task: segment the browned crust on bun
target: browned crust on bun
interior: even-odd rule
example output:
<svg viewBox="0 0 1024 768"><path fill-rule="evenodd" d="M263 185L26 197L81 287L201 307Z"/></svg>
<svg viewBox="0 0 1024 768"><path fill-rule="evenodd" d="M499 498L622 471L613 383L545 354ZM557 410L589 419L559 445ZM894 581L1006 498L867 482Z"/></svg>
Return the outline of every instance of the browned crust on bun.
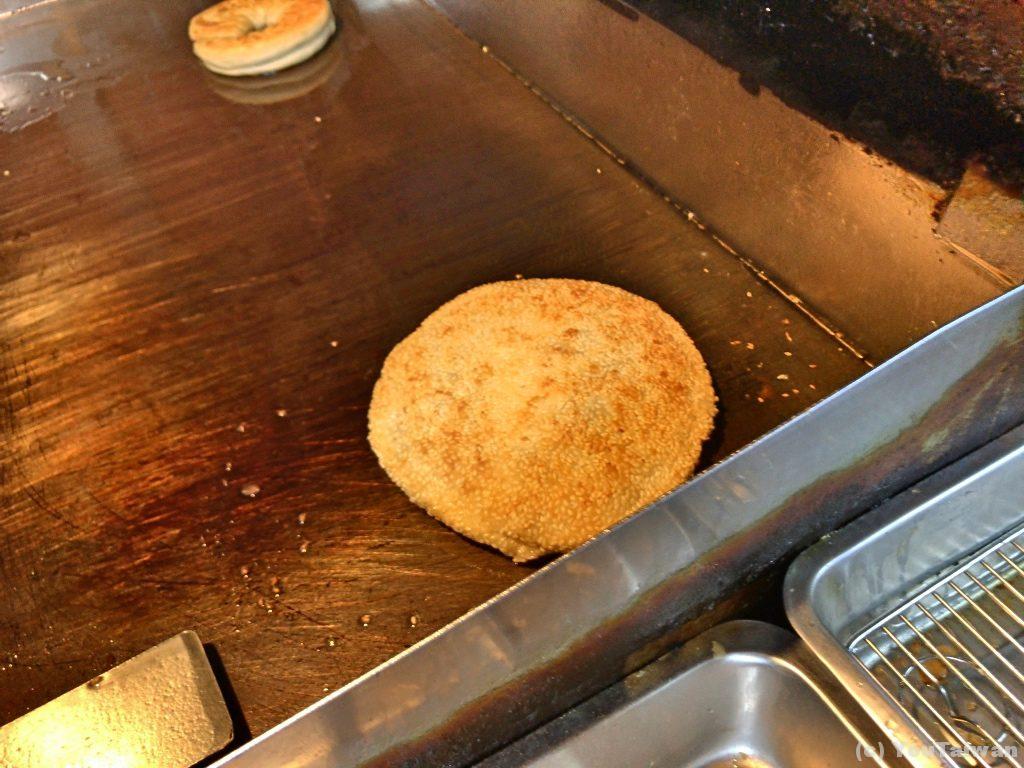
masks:
<svg viewBox="0 0 1024 768"><path fill-rule="evenodd" d="M189 34L195 54L207 64L218 70L230 70L255 66L271 62L288 54L322 33L334 17L329 0L223 0L192 17L189 24Z"/></svg>
<svg viewBox="0 0 1024 768"><path fill-rule="evenodd" d="M563 279L533 279L487 284L463 293L434 312L389 354L374 389L369 414L369 441L383 468L413 501L456 531L523 561L571 549L678 486L693 473L703 442L712 430L717 405L712 382L701 355L680 325L656 304L618 288L594 282Z"/></svg>

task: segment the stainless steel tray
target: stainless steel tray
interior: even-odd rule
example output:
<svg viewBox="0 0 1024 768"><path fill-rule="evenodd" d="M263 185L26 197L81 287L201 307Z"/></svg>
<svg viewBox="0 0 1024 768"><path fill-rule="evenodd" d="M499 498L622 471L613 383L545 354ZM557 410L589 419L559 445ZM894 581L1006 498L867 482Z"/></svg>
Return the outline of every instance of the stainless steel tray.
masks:
<svg viewBox="0 0 1024 768"><path fill-rule="evenodd" d="M1024 760L1024 551L1020 538L1024 515L1024 427L1019 427L894 499L802 554L792 566L786 580L787 611L799 634L901 747L914 765L1021 765Z"/></svg>
<svg viewBox="0 0 1024 768"><path fill-rule="evenodd" d="M622 768L627 765L648 768L694 768L760 766L850 766L878 764L875 729L851 699L829 676L794 635L770 624L754 621L734 621L715 627L482 763L478 768L561 768L580 765L589 768Z"/></svg>

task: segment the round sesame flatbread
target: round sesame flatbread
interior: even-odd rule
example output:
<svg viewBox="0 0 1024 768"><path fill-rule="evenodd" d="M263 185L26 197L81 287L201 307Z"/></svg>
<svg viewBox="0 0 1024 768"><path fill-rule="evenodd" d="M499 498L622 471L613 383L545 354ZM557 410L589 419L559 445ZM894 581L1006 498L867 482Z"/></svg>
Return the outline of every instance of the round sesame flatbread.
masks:
<svg viewBox="0 0 1024 768"><path fill-rule="evenodd" d="M375 386L369 413L369 441L384 469L411 499L454 530L522 561L571 549L679 485L692 474L716 413L716 397L702 357L680 325L656 304L618 288L594 282L563 279L533 279L487 284L465 292L438 309L391 351Z"/></svg>
<svg viewBox="0 0 1024 768"><path fill-rule="evenodd" d="M248 76L276 72L305 61L324 47L335 31L336 23L329 0L223 0L191 17L188 30L194 53L209 70L227 76Z"/></svg>

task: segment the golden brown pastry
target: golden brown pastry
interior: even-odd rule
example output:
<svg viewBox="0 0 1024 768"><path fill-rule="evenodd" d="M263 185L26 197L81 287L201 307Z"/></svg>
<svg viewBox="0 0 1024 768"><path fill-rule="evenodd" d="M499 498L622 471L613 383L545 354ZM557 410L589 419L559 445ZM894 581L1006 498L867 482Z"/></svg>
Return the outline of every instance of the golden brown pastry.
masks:
<svg viewBox="0 0 1024 768"><path fill-rule="evenodd" d="M190 20L189 33L194 52L209 70L226 75L251 75L277 71L304 61L321 49L335 31L334 15L328 0L224 0L198 14Z"/></svg>
<svg viewBox="0 0 1024 768"><path fill-rule="evenodd" d="M451 528L522 561L571 549L679 485L690 476L712 427L717 405L711 379L699 352L679 324L652 302L610 285L568 279L533 279L483 285L462 294L435 311L388 355L375 387L369 413L369 441L385 471L413 500Z"/></svg>

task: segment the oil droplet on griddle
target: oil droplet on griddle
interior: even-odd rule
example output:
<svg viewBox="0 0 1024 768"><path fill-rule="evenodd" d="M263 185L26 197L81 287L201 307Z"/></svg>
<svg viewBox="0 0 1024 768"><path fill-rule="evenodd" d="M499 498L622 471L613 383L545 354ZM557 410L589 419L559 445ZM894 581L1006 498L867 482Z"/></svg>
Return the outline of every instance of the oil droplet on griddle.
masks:
<svg viewBox="0 0 1024 768"><path fill-rule="evenodd" d="M419 617L416 615L411 615L409 618L409 623L410 627L414 628L418 626L419 621Z"/></svg>
<svg viewBox="0 0 1024 768"><path fill-rule="evenodd" d="M310 543L304 540L305 541L300 542L299 547L299 552L303 554L307 553L309 549Z"/></svg>
<svg viewBox="0 0 1024 768"><path fill-rule="evenodd" d="M288 413L286 409L282 408L278 408L275 412L276 416L280 418L285 418Z"/></svg>
<svg viewBox="0 0 1024 768"><path fill-rule="evenodd" d="M275 597L275 598L279 597L283 594L284 590L283 584L280 578L275 575L271 580L271 588Z"/></svg>
<svg viewBox="0 0 1024 768"><path fill-rule="evenodd" d="M359 624L364 627L369 626L372 620L372 616L369 614L364 614L359 617Z"/></svg>
<svg viewBox="0 0 1024 768"><path fill-rule="evenodd" d="M63 108L66 97L64 90L54 86L55 79L52 72L34 70L10 72L0 75L0 94L4 97L0 104L0 132L13 133L48 117Z"/></svg>
<svg viewBox="0 0 1024 768"><path fill-rule="evenodd" d="M248 579L250 575L250 567L247 565L243 565L240 569L241 574L244 579Z"/></svg>
<svg viewBox="0 0 1024 768"><path fill-rule="evenodd" d="M260 492L260 486L255 483L247 483L241 488L240 493L244 496L250 498L255 498Z"/></svg>
<svg viewBox="0 0 1024 768"><path fill-rule="evenodd" d="M297 517L297 523L301 526L305 524L307 517L307 513L302 511Z"/></svg>
<svg viewBox="0 0 1024 768"><path fill-rule="evenodd" d="M326 643L327 647L332 648L336 647L337 643L337 639L333 636L326 639Z"/></svg>

